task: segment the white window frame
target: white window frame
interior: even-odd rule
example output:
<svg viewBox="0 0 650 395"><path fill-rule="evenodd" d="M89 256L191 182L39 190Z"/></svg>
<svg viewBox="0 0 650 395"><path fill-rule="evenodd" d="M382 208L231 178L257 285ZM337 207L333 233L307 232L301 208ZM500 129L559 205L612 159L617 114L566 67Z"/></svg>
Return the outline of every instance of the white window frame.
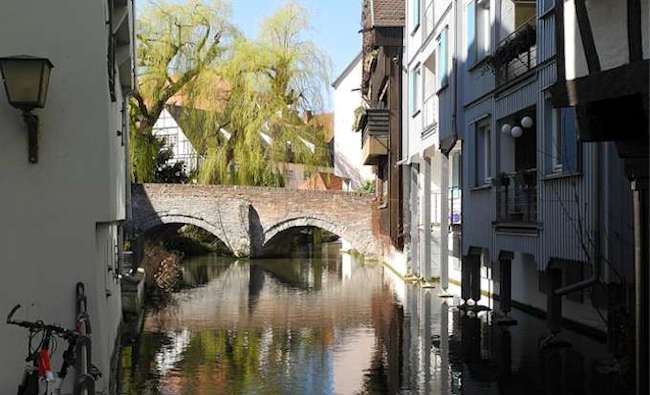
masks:
<svg viewBox="0 0 650 395"><path fill-rule="evenodd" d="M487 56L491 54L492 42L491 5L491 0L471 0L465 4L465 23L469 23L468 13L470 10L469 6L472 5L474 14L473 17L473 49L469 37L466 36L467 61L470 68L482 62ZM467 36L468 27L467 25L465 31Z"/></svg>
<svg viewBox="0 0 650 395"><path fill-rule="evenodd" d="M422 84L423 80L422 75L422 63L417 63L411 71L411 80L409 88L411 91L409 99L411 103L411 116L414 117L418 115L421 111L422 104L423 100L423 88Z"/></svg>
<svg viewBox="0 0 650 395"><path fill-rule="evenodd" d="M422 16L422 0L409 0L410 7L409 5L410 22L412 25L411 31L411 35L415 34L419 28L421 24ZM415 11L416 15L413 14Z"/></svg>

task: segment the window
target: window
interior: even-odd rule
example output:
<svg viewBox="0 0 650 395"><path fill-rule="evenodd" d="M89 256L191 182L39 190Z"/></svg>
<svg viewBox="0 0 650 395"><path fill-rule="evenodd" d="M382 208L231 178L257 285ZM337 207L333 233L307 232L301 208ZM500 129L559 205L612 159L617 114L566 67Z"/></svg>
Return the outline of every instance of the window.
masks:
<svg viewBox="0 0 650 395"><path fill-rule="evenodd" d="M410 111L412 116L414 116L420 111L421 103L421 96L420 92L421 86L421 65L417 64L413 69L411 73L410 84Z"/></svg>
<svg viewBox="0 0 650 395"><path fill-rule="evenodd" d="M475 124L475 186L480 186L491 183L491 132L490 119L488 118L480 121Z"/></svg>
<svg viewBox="0 0 650 395"><path fill-rule="evenodd" d="M466 5L467 48L467 63L470 67L480 61L488 55L490 51L491 30L490 15L490 0L474 0Z"/></svg>
<svg viewBox="0 0 650 395"><path fill-rule="evenodd" d="M437 72L438 84L438 90L447 85L448 63L448 52L447 48L448 44L448 28L445 28L440 34L437 39L438 47L436 52L437 56L437 61L436 63L438 68Z"/></svg>
<svg viewBox="0 0 650 395"><path fill-rule="evenodd" d="M577 123L575 109L574 107L558 108L553 108L549 98L545 102L545 124L546 134L545 139L547 143L545 151L547 173L560 172L575 172L579 170L579 148L577 132Z"/></svg>
<svg viewBox="0 0 650 395"><path fill-rule="evenodd" d="M414 33L419 28L421 19L421 0L410 0L410 11L411 19L410 21L412 26L411 32Z"/></svg>
<svg viewBox="0 0 650 395"><path fill-rule="evenodd" d="M542 0L542 9L543 13L549 12L555 5L555 4L554 0Z"/></svg>

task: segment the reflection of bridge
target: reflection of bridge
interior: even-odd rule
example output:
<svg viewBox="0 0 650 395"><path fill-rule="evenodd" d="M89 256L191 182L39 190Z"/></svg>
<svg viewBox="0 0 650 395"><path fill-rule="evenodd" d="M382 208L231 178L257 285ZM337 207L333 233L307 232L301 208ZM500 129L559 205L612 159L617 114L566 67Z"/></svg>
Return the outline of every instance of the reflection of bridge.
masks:
<svg viewBox="0 0 650 395"><path fill-rule="evenodd" d="M337 235L350 244L352 248L366 255L377 254L377 243L372 231L373 196L365 194L327 191L300 191L281 188L183 185L175 184L148 184L132 186L133 214L133 229L137 237L163 224L191 224L203 228L224 242L236 256L259 256L266 245L279 233L293 228L310 227L320 228Z"/></svg>

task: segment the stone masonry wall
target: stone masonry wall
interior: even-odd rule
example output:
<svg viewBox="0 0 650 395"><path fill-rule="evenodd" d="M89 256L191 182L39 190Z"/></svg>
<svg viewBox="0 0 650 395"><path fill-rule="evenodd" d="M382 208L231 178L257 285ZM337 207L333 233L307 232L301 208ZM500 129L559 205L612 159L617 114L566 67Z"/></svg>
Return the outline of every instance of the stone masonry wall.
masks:
<svg viewBox="0 0 650 395"><path fill-rule="evenodd" d="M316 226L336 234L350 243L354 249L369 255L377 255L377 242L372 232L372 212L375 198L371 195L345 192L292 190L281 188L163 184L133 185L133 225L136 233L143 233L155 226L165 223L185 223L197 225L209 231L222 240L239 256L255 255L278 232L297 226Z"/></svg>

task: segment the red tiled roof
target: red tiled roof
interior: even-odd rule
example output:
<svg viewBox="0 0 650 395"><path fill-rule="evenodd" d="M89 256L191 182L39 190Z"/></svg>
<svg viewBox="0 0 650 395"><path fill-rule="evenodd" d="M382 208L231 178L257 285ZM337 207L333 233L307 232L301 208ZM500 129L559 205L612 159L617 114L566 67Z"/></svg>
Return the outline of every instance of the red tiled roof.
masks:
<svg viewBox="0 0 650 395"><path fill-rule="evenodd" d="M369 0L372 5L372 23L373 27L393 27L404 26L405 22L405 0Z"/></svg>

